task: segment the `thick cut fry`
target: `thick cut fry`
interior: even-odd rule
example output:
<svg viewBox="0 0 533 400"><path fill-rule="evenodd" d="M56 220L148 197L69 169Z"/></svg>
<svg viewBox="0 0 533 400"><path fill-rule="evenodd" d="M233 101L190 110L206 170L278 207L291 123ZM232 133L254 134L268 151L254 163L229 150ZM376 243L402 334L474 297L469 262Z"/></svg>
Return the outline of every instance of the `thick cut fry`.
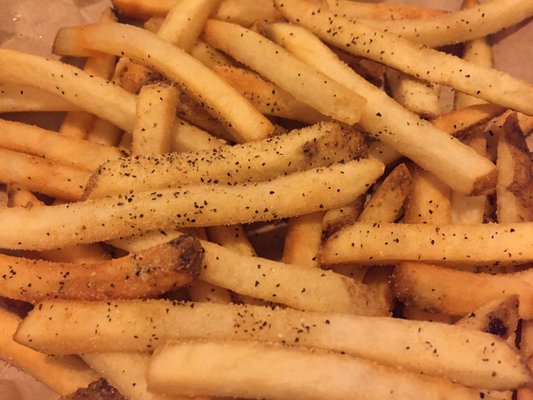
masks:
<svg viewBox="0 0 533 400"><path fill-rule="evenodd" d="M43 129L36 126L29 125L18 122L9 121L0 119L0 147L10 150L42 157L46 159L75 167L92 171L96 170L99 166L107 161L119 158L123 154L117 149L112 147L95 144L82 140L59 135L55 132Z"/></svg>
<svg viewBox="0 0 533 400"><path fill-rule="evenodd" d="M0 255L0 265L2 285L0 291L1 296L32 302L37 302L46 298L86 299L93 300L113 298L135 298L159 295L177 287L183 286L193 281L198 275L203 252L198 242L191 237L182 236L166 245L158 246L138 254L133 254L113 260L90 264L53 263L53 262Z"/></svg>
<svg viewBox="0 0 533 400"><path fill-rule="evenodd" d="M85 387L94 380L98 379L98 374L89 368L78 357L74 356L53 357L33 350L14 341L13 337L21 320L19 317L0 308L0 358L35 377L37 379L60 394L65 395L69 394L81 387Z"/></svg>
<svg viewBox="0 0 533 400"><path fill-rule="evenodd" d="M40 158L4 149L0 149L0 182L5 183L16 183L30 190L53 197L65 200L79 200L91 174L85 170L67 166Z"/></svg>
<svg viewBox="0 0 533 400"><path fill-rule="evenodd" d="M324 212L319 212L303 215L299 217L291 218L288 223L285 239L282 260L284 263L291 264L304 265L310 267L319 267L318 254L320 247L322 236L322 231Z"/></svg>
<svg viewBox="0 0 533 400"><path fill-rule="evenodd" d="M424 18L432 17L446 13L445 11L406 5L397 4L367 3L355 1L339 0L327 0L330 9L343 17L352 19L357 18L364 18L382 20L398 20Z"/></svg>
<svg viewBox="0 0 533 400"><path fill-rule="evenodd" d="M497 159L497 166L499 171L497 189L497 218L499 223L524 222L533 221L533 163L530 158L528 147L519 125L516 113L511 113L503 121L499 120L493 127L492 131L498 135Z"/></svg>
<svg viewBox="0 0 533 400"><path fill-rule="evenodd" d="M0 113L16 112L43 111L51 112L56 111L76 111L78 108L61 97L43 90L29 86L4 84L0 85Z"/></svg>
<svg viewBox="0 0 533 400"><path fill-rule="evenodd" d="M132 134L133 138L132 145L132 153L136 155L144 155L170 153L172 128L174 123L177 103L178 99L176 90L172 87L159 85L149 85L142 88L138 98L135 125Z"/></svg>
<svg viewBox="0 0 533 400"><path fill-rule="evenodd" d="M359 223L346 228L330 237L325 243L321 252L321 261L328 264L345 263L392 264L403 261L419 261L453 265L505 265L531 262L533 258L533 223L461 225L393 224L365 224Z"/></svg>
<svg viewBox="0 0 533 400"><path fill-rule="evenodd" d="M506 109L501 106L493 104L481 104L471 106L444 114L431 121L435 127L457 137L461 137L465 133L476 127L480 126L492 119L504 113Z"/></svg>
<svg viewBox="0 0 533 400"><path fill-rule="evenodd" d="M232 87L200 62L179 48L168 43L149 32L139 28L122 24L112 24L100 25L96 24L72 28L63 28L57 34L54 44L54 51L59 54L70 49L62 48L65 41L69 42L74 36L78 39L75 44L81 46L81 50L87 48L117 55L124 55L163 74L178 83L199 101L205 103L208 111L220 120L232 133L238 141L247 141L265 138L273 132L274 127L265 117Z"/></svg>
<svg viewBox="0 0 533 400"><path fill-rule="evenodd" d="M517 273L494 275L483 273L475 273L456 270L428 264L421 265L413 262L403 262L396 266L393 276L393 290L400 299L405 302L421 308L456 316L465 316L487 303L505 296L518 295L520 299L519 308L520 317L526 319L532 318L533 312L532 304L533 286L522 279ZM468 292L468 296L463 295Z"/></svg>
<svg viewBox="0 0 533 400"><path fill-rule="evenodd" d="M314 108L321 113L348 124L353 124L360 119L362 109L365 104L364 98L302 62L282 48L259 34L235 24L213 20L209 20L204 31L204 40L213 47L224 52L253 69L301 101ZM283 68L278 67L283 64Z"/></svg>
<svg viewBox="0 0 533 400"><path fill-rule="evenodd" d="M356 74L338 59L336 55L315 36L304 29L292 25L279 23L270 25L268 32L277 41L304 60L348 87L365 94L368 103L363 110L360 126L378 139L414 161L419 165L432 173L451 187L463 193L480 193L492 191L495 185L497 172L494 165L448 135L403 108L381 91Z"/></svg>
<svg viewBox="0 0 533 400"><path fill-rule="evenodd" d="M506 388L529 381L529 373L521 363L518 355L501 338L451 325L378 317L360 317L356 315L309 312L260 306L223 305L208 303L183 303L160 300L135 301L85 302L46 301L34 309L19 327L15 339L28 346L54 354L89 353L115 351L149 351L168 340L197 339L224 340L252 340L292 344L341 352L422 373L445 377L456 382L475 387ZM78 337L91 337L81 342ZM109 322L109 308L112 318ZM67 323L70 329L63 329Z"/></svg>
<svg viewBox="0 0 533 400"><path fill-rule="evenodd" d="M533 116L533 89L532 85L497 70L480 66L450 55L413 43L394 34L370 26L358 21L353 22L347 19L337 16L323 7L317 5L310 0L274 0L280 10L291 22L296 22L311 30L328 43L358 56L363 56L423 80L452 87L463 92L528 114ZM525 18L533 12L533 6L529 0L507 0L502 3L512 3L516 6L526 7L530 10L522 14L519 19ZM516 16L519 10L511 8L507 11ZM501 6L502 2L485 4ZM478 8L461 12L477 11ZM468 30L471 25L463 24ZM401 21L402 26L409 21ZM468 39L462 35L463 40Z"/></svg>
<svg viewBox="0 0 533 400"><path fill-rule="evenodd" d="M432 17L397 21L367 21L375 26L411 41L433 47L437 47L449 44L460 43L492 34L516 24L533 15L533 6L529 0L503 0L496 2L485 2L478 6Z"/></svg>
<svg viewBox="0 0 533 400"><path fill-rule="evenodd" d="M423 392L426 399L438 399L445 398L467 400L479 399L479 392L435 378L425 377L382 366L360 359L335 353L289 347L280 345L238 341L234 342L187 342L170 343L157 350L152 358L147 374L148 387L152 390L167 394L177 393L185 395L206 395L253 398L294 399L321 399L331 396L336 399L352 399L357 397L375 400L389 398L410 400ZM186 362L188 368L178 368Z"/></svg>
<svg viewBox="0 0 533 400"><path fill-rule="evenodd" d="M279 87L270 82L266 81L256 74L241 68L230 66L213 66L213 70L225 79L260 110L266 115L270 115L299 121L309 123L314 123L327 119L324 116L303 102L297 100L291 95Z"/></svg>
<svg viewBox="0 0 533 400"><path fill-rule="evenodd" d="M366 159L319 169L313 169L278 178L272 181L227 187L220 185L204 185L170 189L154 192L137 192L67 205L60 205L34 209L0 209L0 218L4 223L0 227L0 247L14 249L47 249L82 243L89 243L140 234L154 230L166 230L181 227L199 227L271 220L304 214L336 207L349 203L363 193L383 173L384 165L374 160ZM239 214L234 213L236 209L241 210Z"/></svg>
<svg viewBox="0 0 533 400"><path fill-rule="evenodd" d="M270 179L293 172L358 158L366 155L366 148L363 137L356 130L333 123L323 123L317 125L260 141L234 146L229 146L193 153L174 153L162 156L144 157L136 157L105 164L94 174L86 190L87 197L94 198L134 190L151 190L189 184L214 183L233 185L244 182L252 182Z"/></svg>

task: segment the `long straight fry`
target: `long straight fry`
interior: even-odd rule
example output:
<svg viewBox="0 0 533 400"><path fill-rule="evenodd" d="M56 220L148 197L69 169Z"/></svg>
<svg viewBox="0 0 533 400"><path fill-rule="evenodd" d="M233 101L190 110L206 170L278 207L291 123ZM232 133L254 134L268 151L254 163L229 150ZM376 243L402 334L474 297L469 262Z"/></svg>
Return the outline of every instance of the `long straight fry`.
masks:
<svg viewBox="0 0 533 400"><path fill-rule="evenodd" d="M29 86L10 84L2 84L0 87L0 113L35 111L37 112L44 111L48 112L61 111L76 111L80 109L58 96L49 92Z"/></svg>

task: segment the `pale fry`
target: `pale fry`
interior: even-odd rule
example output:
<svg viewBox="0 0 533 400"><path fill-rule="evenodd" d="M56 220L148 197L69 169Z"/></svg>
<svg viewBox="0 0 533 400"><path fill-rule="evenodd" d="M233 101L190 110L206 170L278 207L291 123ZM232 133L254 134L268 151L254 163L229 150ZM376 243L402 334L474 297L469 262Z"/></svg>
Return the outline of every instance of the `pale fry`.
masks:
<svg viewBox="0 0 533 400"><path fill-rule="evenodd" d="M353 124L360 119L362 109L365 104L364 98L299 60L281 47L259 34L235 24L213 20L208 20L204 33L204 40L213 47L224 52L253 69L301 101L314 108L321 113L348 124ZM283 68L278 67L283 64ZM320 96L315 95L320 92Z"/></svg>
<svg viewBox="0 0 533 400"><path fill-rule="evenodd" d="M255 251L248 239L246 232L241 224L225 226L215 226L207 228L208 235L210 240L211 241L231 250L243 255L252 256L256 255Z"/></svg>
<svg viewBox="0 0 533 400"><path fill-rule="evenodd" d="M169 243L138 253L115 259L89 264L56 263L47 261L0 255L0 268L2 284L0 291L2 296L34 303L42 300L51 298L99 300L117 298L141 298L157 296L177 287L183 286L193 281L198 275L202 257L202 251L199 243L192 238L183 236Z"/></svg>
<svg viewBox="0 0 533 400"><path fill-rule="evenodd" d="M528 0L503 0L495 2L487 2L472 8L465 9L451 13L447 13L429 18L424 18L396 21L366 21L393 34L417 43L432 47L437 47L449 44L460 43L492 34L518 23L533 15L533 4Z"/></svg>
<svg viewBox="0 0 533 400"><path fill-rule="evenodd" d="M458 400L479 400L479 392L446 381L414 374L386 367L361 359L334 353L246 341L224 342L187 341L167 344L155 352L147 373L148 386L152 390L167 394L199 395L306 400L332 397L339 400L352 399L356 397L372 400L391 398L391 391L396 399L411 400L421 393L428 399L452 398ZM186 362L188 368L178 368Z"/></svg>
<svg viewBox="0 0 533 400"><path fill-rule="evenodd" d="M204 102L208 111L222 122L232 133L238 141L247 141L260 139L269 136L274 129L271 123L243 97L228 84L200 62L178 47L174 46L153 34L140 28L122 24L112 24L100 25L96 24L81 27L65 28L58 31L54 45L54 52L63 53L62 45L63 37L70 39L74 34L79 39L76 44L83 49L87 48L117 55L124 55L163 74L179 84L199 101Z"/></svg>
<svg viewBox="0 0 533 400"><path fill-rule="evenodd" d="M34 126L0 119L0 128L2 132L0 136L0 147L6 149L10 150L42 157L48 160L90 171L94 171L102 164L108 161L116 159L123 155L118 149L112 147L95 144L79 139L60 136L55 132L47 130Z"/></svg>
<svg viewBox="0 0 533 400"><path fill-rule="evenodd" d="M297 100L291 95L276 85L263 79L258 75L250 71L236 67L230 66L212 66L213 70L227 81L266 115L270 115L310 123L315 123L326 119L326 117L304 103Z"/></svg>
<svg viewBox="0 0 533 400"><path fill-rule="evenodd" d="M230 304L232 300L231 296L228 290L208 283L201 280L197 280L197 281L191 284L187 289L190 297L192 301L199 302L204 302L224 304Z"/></svg>
<svg viewBox="0 0 533 400"><path fill-rule="evenodd" d="M318 212L289 219L284 244L282 262L289 264L303 265L316 268L320 266L318 255L321 243L324 212Z"/></svg>
<svg viewBox="0 0 533 400"><path fill-rule="evenodd" d="M527 381L529 375L526 368L520 363L518 355L501 339L485 333L468 330L452 325L379 317L363 317L355 315L298 311L290 308L273 308L268 307L174 302L161 300L133 301L85 302L45 301L33 310L20 326L15 337L17 341L37 349L55 354L87 353L115 351L150 351L167 340L196 339L227 340L251 340L286 343L341 352L414 371L447 378L465 385L480 387L502 388ZM91 341L81 341L76 338L89 336ZM108 322L109 308L113 319ZM67 330L62 328L67 324L72 328Z"/></svg>
<svg viewBox="0 0 533 400"><path fill-rule="evenodd" d="M396 266L393 276L393 290L398 298L408 304L414 305L420 308L457 316L465 316L492 300L499 299L504 296L519 295L519 312L520 318L529 319L533 318L533 286L525 282L516 274L507 274L493 275L486 273L476 273L456 270L428 264L421 265L413 262L402 262ZM468 296L463 295L468 292Z"/></svg>
<svg viewBox="0 0 533 400"><path fill-rule="evenodd" d="M40 89L28 86L13 84L2 84L0 87L0 113L16 112L41 111L51 112L60 111L77 111L78 108L67 101L56 95Z"/></svg>
<svg viewBox="0 0 533 400"><path fill-rule="evenodd" d="M462 225L392 224L368 224L358 223L346 228L330 237L325 243L321 252L321 261L328 264L349 262L375 264L393 264L403 261L418 261L451 265L505 265L531 262L533 258L533 247L531 243L533 236L533 223Z"/></svg>
<svg viewBox="0 0 533 400"><path fill-rule="evenodd" d="M84 188L88 181L90 176L88 171L64 165L33 156L4 149L0 149L0 182L5 183L16 183L30 190L56 198L67 200L79 200L83 193Z"/></svg>
<svg viewBox="0 0 533 400"><path fill-rule="evenodd" d="M154 230L167 230L182 227L200 227L270 220L299 215L341 206L352 201L365 191L383 172L383 164L373 160L358 160L326 168L312 169L278 178L272 181L233 186L205 185L169 189L155 192L137 192L67 205L60 205L34 209L0 209L0 219L5 222L0 228L0 244L3 248L20 249L46 249L81 243L89 243L140 234ZM235 215L235 209L242 211Z"/></svg>
<svg viewBox="0 0 533 400"><path fill-rule="evenodd" d="M531 84L494 69L483 67L409 41L396 35L357 21L352 21L338 16L322 7L318 6L310 0L274 0L280 10L290 21L296 22L309 29L330 44L356 55L367 57L420 79L434 83L446 85L496 104L502 105L533 116L533 88ZM533 12L533 6L529 0L506 0L502 2L491 2L485 4L507 7L513 2L516 7L520 5L529 9L529 13ZM507 12L516 15L517 9L509 8ZM409 21L401 21L402 28ZM525 18L528 13L523 13L519 18ZM463 24L468 30L471 25ZM463 40L468 39L462 35ZM461 11L468 12L472 10Z"/></svg>
<svg viewBox="0 0 533 400"><path fill-rule="evenodd" d="M232 66L232 62L225 56L220 52L216 50L202 40L197 40L195 44L190 53L205 65L210 68L217 66Z"/></svg>
<svg viewBox="0 0 533 400"><path fill-rule="evenodd" d="M132 153L136 155L144 155L170 153L172 128L174 123L177 103L178 99L176 90L172 86L153 85L149 85L142 88L137 101L136 119L132 135L133 139L132 144Z"/></svg>
<svg viewBox="0 0 533 400"><path fill-rule="evenodd" d="M214 183L234 185L238 183L266 180L290 173L327 165L360 157L365 156L366 148L363 137L355 129L328 122L294 131L288 134L250 143L191 153L175 153L167 155L147 157L134 157L105 164L94 174L86 190L86 195L91 198L120 193L135 189L148 190L173 187L188 184Z"/></svg>
<svg viewBox="0 0 533 400"><path fill-rule="evenodd" d="M368 132L378 139L414 161L419 165L432 173L453 188L465 194L475 194L489 192L494 189L497 172L493 164L470 149L403 108L381 91L356 74L344 64L315 36L304 29L293 25L277 23L270 25L268 32L277 41L299 57L353 90L364 94L368 102L363 110L360 125Z"/></svg>
<svg viewBox="0 0 533 400"><path fill-rule="evenodd" d="M40 381L60 394L65 395L69 394L81 387L85 387L94 380L98 379L98 374L89 368L77 356L72 356L54 357L31 349L14 341L13 337L21 320L18 316L0 308L0 358L8 362L14 366L30 374Z"/></svg>

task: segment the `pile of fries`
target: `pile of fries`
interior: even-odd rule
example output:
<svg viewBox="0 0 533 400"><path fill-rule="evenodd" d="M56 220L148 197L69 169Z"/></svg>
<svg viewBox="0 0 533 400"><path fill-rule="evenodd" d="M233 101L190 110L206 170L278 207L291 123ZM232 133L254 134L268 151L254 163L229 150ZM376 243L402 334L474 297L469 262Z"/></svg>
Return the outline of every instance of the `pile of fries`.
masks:
<svg viewBox="0 0 533 400"><path fill-rule="evenodd" d="M0 194L0 338L0 358L29 373L66 399L182 399L186 398L323 399L495 399L533 399L533 163L526 139L533 131L533 85L492 68L489 35L533 17L532 0L465 1L461 10L453 12L342 0L113 0L114 10L105 10L97 24L60 28L52 50L58 56L87 58L83 68L13 50L0 49ZM248 235L280 228L285 229L280 257L259 257ZM10 119L11 112L66 112L59 130L53 131ZM438 97L441 85L455 89L454 110L445 113ZM442 46L464 43L463 59L445 52Z"/></svg>

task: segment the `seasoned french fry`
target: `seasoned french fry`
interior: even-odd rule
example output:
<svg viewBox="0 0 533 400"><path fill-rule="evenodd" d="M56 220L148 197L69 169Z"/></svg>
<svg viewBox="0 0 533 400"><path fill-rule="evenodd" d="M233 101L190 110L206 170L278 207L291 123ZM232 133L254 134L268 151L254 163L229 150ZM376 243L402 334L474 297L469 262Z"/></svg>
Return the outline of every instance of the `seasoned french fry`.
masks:
<svg viewBox="0 0 533 400"><path fill-rule="evenodd" d="M266 137L272 133L274 127L261 113L228 84L200 62L179 48L170 44L153 34L140 28L122 24L112 24L100 25L96 24L81 27L63 28L58 31L54 45L54 53L66 55L73 49L68 48L74 36L78 39L75 44L81 47L82 52L86 48L94 49L111 54L124 55L139 63L153 68L181 85L199 101L205 102L208 111L216 117L230 130L237 140L242 141L256 140ZM63 46L67 42L67 47Z"/></svg>
<svg viewBox="0 0 533 400"><path fill-rule="evenodd" d="M91 264L52 263L53 262L0 255L0 267L3 283L0 289L1 296L32 302L36 302L48 298L82 299L137 298L158 295L191 282L198 276L202 255L201 246L191 237L180 237L167 244L135 254L112 260ZM37 280L33 279L34 275L41 278Z"/></svg>
<svg viewBox="0 0 533 400"><path fill-rule="evenodd" d="M320 399L331 395L338 399L351 399L355 396L374 400L381 399L393 392L396 399L413 399L422 392L427 399L450 398L465 400L479 399L479 392L449 382L389 368L361 359L335 353L290 347L274 344L241 341L227 342L183 341L175 343L169 343L157 350L151 360L147 375L148 387L152 390L166 394L178 393L184 395L206 395L236 397L275 398L289 398L284 393L290 393L291 399ZM178 368L186 362L188 368Z"/></svg>
<svg viewBox="0 0 533 400"><path fill-rule="evenodd" d="M518 23L533 15L533 6L529 0L505 0L496 2L485 2L475 7L465 9L451 13L447 13L429 18L424 18L396 21L367 21L377 27L393 34L417 43L432 47L436 47L449 44L460 43L492 34ZM284 3L287 8L287 2Z"/></svg>
<svg viewBox="0 0 533 400"><path fill-rule="evenodd" d="M340 229L345 226L355 222L364 207L366 198L366 194L359 197L353 202L348 205L329 210L324 214L323 221L323 239L327 238Z"/></svg>
<svg viewBox="0 0 533 400"><path fill-rule="evenodd" d="M14 84L2 84L0 87L0 112L4 113L15 112L40 111L54 112L55 111L75 111L79 110L76 106L56 95L34 87Z"/></svg>
<svg viewBox="0 0 533 400"><path fill-rule="evenodd" d="M229 66L233 65L231 61L225 56L220 52L216 50L202 40L197 40L190 53L205 65L210 68L217 66Z"/></svg>
<svg viewBox="0 0 533 400"><path fill-rule="evenodd" d="M533 248L530 241L533 236L533 223L461 225L393 224L367 224L359 223L348 227L330 237L324 244L321 253L321 261L326 264L345 263L392 264L403 261L418 261L451 265L505 265L532 262L533 256Z"/></svg>
<svg viewBox="0 0 533 400"><path fill-rule="evenodd" d="M208 20L204 33L204 40L213 47L224 52L253 69L301 101L314 108L321 113L348 124L353 124L359 120L365 102L364 98L297 59L285 50L261 35L238 25L214 20ZM239 42L239 46L234 45ZM283 64L283 68L278 67ZM320 96L315 95L320 92Z"/></svg>
<svg viewBox="0 0 533 400"><path fill-rule="evenodd" d="M372 3L368 3L356 1L338 0L327 0L330 9L343 17L352 19L359 18L364 18L381 20L412 19L433 17L445 13L445 11L406 5L396 4Z"/></svg>
<svg viewBox="0 0 533 400"><path fill-rule="evenodd" d="M260 181L274 178L278 176L315 167L323 166L364 156L366 152L366 148L363 137L354 129L331 122L327 122L257 142L252 142L240 145L192 153L173 154L148 157L136 157L105 164L93 175L85 193L91 198L119 193L134 189L150 190L188 184L217 183L234 185L238 183Z"/></svg>
<svg viewBox="0 0 533 400"><path fill-rule="evenodd" d="M69 394L81 387L85 387L94 380L98 379L98 374L89 368L77 356L72 356L54 357L31 349L14 341L13 337L21 320L18 316L0 308L0 358L35 377L37 379L60 394L65 395Z"/></svg>
<svg viewBox="0 0 533 400"><path fill-rule="evenodd" d="M492 275L487 273L475 273L456 270L428 264L421 265L413 262L402 262L396 266L393 276L393 291L403 301L421 308L456 316L465 316L487 303L505 296L514 295L519 295L519 312L520 318L528 319L532 318L533 312L532 304L533 286L522 279L517 273L509 274ZM468 296L463 295L468 292Z"/></svg>
<svg viewBox="0 0 533 400"><path fill-rule="evenodd" d="M403 108L381 91L360 77L344 64L314 35L302 28L287 24L276 23L269 26L268 34L299 57L350 88L365 94L367 104L363 111L360 124L366 131L404 155L410 158L453 188L466 194L479 194L493 190L496 178L495 166L465 146L456 142L452 138Z"/></svg>
<svg viewBox="0 0 533 400"><path fill-rule="evenodd" d="M497 70L480 66L458 58L420 45L400 37L390 31L389 27L387 32L358 21L352 21L338 16L310 0L274 0L280 10L291 22L296 22L312 31L325 41L355 55L367 57L420 79L434 83L446 85L496 104L502 105L533 116L533 90L532 85ZM519 15L520 20L533 13L533 7L529 0L507 0L497 3L485 3L485 7L502 7L510 15ZM481 7L462 11L462 13L477 12L482 13ZM487 22L488 18L482 18L483 26L493 28L497 27ZM410 21L399 22L402 35L403 29ZM460 22L458 25L470 30L472 25ZM491 14L500 18L502 11ZM467 36L461 34L461 41L468 40ZM431 20L449 17L447 15L435 17ZM417 29L415 34L418 38L423 37ZM432 34L426 37L434 38L438 36ZM386 25L396 22L387 20ZM447 33L449 29L441 29L441 31Z"/></svg>
<svg viewBox="0 0 533 400"><path fill-rule="evenodd" d="M59 135L55 132L18 122L9 121L0 119L0 128L3 132L0 136L0 147L10 150L42 157L48 160L57 162L90 171L96 170L99 166L107 161L119 158L123 154L116 148L91 143L83 140Z"/></svg>
<svg viewBox="0 0 533 400"><path fill-rule="evenodd" d="M192 301L199 302L206 302L224 304L230 304L232 300L231 296L228 290L208 283L200 280L197 280L191 284L188 288L188 292L190 296Z"/></svg>
<svg viewBox="0 0 533 400"><path fill-rule="evenodd" d="M310 267L319 267L318 254L321 242L324 212L315 212L317 213L308 214L297 217L291 218L288 223L285 239L282 260L284 263L291 264L304 265Z"/></svg>
<svg viewBox="0 0 533 400"><path fill-rule="evenodd" d="M4 149L0 149L0 182L7 183L16 183L30 190L53 197L68 200L79 200L83 192L84 188L90 177L90 173L85 170L67 166L40 158Z"/></svg>
<svg viewBox="0 0 533 400"><path fill-rule="evenodd" d="M347 314L304 312L288 308L283 309L258 306L226 305L207 303L184 303L161 300L133 301L87 302L45 301L31 311L21 324L15 336L17 341L37 349L55 354L88 353L114 351L149 351L168 340L197 339L224 340L251 340L284 343L343 352L392 366L436 376L442 376L459 383L475 387L505 388L528 381L528 371L519 361L518 355L501 338L451 325L377 317L363 317ZM91 337L90 341L76 340L80 337ZM108 320L109 308L113 317ZM71 328L63 329L67 323Z"/></svg>

